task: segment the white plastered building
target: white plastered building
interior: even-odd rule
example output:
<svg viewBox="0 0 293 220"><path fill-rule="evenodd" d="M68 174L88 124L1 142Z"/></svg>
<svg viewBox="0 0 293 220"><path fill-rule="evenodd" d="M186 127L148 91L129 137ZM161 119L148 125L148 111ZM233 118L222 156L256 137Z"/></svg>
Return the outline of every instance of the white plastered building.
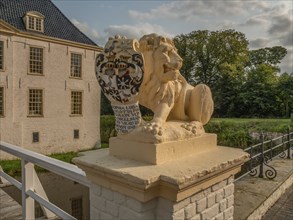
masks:
<svg viewBox="0 0 293 220"><path fill-rule="evenodd" d="M75 27L50 0L0 0L0 140L9 143L47 155L59 152L66 152L92 148L100 143L100 90L95 75L95 58L102 49ZM0 151L0 159L7 159L9 156Z"/></svg>

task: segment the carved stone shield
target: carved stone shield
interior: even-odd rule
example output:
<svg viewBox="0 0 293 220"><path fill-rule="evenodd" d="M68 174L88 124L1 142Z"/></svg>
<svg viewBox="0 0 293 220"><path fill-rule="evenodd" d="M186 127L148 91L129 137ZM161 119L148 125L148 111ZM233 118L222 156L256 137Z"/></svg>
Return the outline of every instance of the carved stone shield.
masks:
<svg viewBox="0 0 293 220"><path fill-rule="evenodd" d="M143 59L141 54L135 50L135 44L138 43L136 40L117 37L109 39L109 40L105 46L104 51L97 56L96 63L96 76L103 92L110 101L112 105L123 104L129 104L137 102L137 97L140 85L141 85L143 78L144 71L143 66Z"/></svg>

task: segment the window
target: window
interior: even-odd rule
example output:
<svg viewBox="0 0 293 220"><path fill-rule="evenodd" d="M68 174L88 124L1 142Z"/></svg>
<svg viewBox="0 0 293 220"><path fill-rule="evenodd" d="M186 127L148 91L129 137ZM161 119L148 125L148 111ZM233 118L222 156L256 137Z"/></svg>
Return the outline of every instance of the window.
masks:
<svg viewBox="0 0 293 220"><path fill-rule="evenodd" d="M42 24L41 26L42 22L42 19L40 18L35 18L35 30L40 31L42 31Z"/></svg>
<svg viewBox="0 0 293 220"><path fill-rule="evenodd" d="M2 41L0 41L0 70L3 70L4 68L4 42Z"/></svg>
<svg viewBox="0 0 293 220"><path fill-rule="evenodd" d="M27 12L23 18L25 23L26 27L27 30L31 30L40 32L44 32L43 22L44 20L44 16L38 12L34 11L30 11L32 12Z"/></svg>
<svg viewBox="0 0 293 220"><path fill-rule="evenodd" d="M0 117L3 117L4 115L4 87L0 87Z"/></svg>
<svg viewBox="0 0 293 220"><path fill-rule="evenodd" d="M79 129L75 129L74 132L74 139L79 139Z"/></svg>
<svg viewBox="0 0 293 220"><path fill-rule="evenodd" d="M33 74L43 75L43 48L30 47L30 53L29 68L29 72Z"/></svg>
<svg viewBox="0 0 293 220"><path fill-rule="evenodd" d="M76 218L78 220L82 220L83 214L82 198L74 198L76 199L71 199L71 204L72 216Z"/></svg>
<svg viewBox="0 0 293 220"><path fill-rule="evenodd" d="M31 116L43 116L43 90L39 89L29 89L29 104L28 115Z"/></svg>
<svg viewBox="0 0 293 220"><path fill-rule="evenodd" d="M33 132L32 135L32 142L35 143L39 142L39 132Z"/></svg>
<svg viewBox="0 0 293 220"><path fill-rule="evenodd" d="M80 54L76 54L72 53L71 56L71 77L74 77L81 78L81 64L82 56Z"/></svg>
<svg viewBox="0 0 293 220"><path fill-rule="evenodd" d="M82 92L78 91L72 91L71 94L71 115L82 115Z"/></svg>

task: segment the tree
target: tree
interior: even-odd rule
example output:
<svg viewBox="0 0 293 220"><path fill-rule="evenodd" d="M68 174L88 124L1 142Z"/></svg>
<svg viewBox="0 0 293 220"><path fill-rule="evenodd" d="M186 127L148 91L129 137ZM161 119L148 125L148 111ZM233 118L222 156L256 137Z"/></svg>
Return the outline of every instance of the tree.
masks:
<svg viewBox="0 0 293 220"><path fill-rule="evenodd" d="M277 87L278 95L278 96L280 100L280 111L282 114L282 116L289 117L290 117L290 113L293 112L293 73L289 74L287 73L283 73L279 78Z"/></svg>
<svg viewBox="0 0 293 220"><path fill-rule="evenodd" d="M230 65L237 69L241 73L243 69L248 61L248 42L244 34L234 30L212 31L205 30L203 31L194 31L186 35L182 34L174 38L174 42L179 54L184 60L182 69L181 70L182 75L192 84L204 83L213 88L222 76L223 69Z"/></svg>
<svg viewBox="0 0 293 220"><path fill-rule="evenodd" d="M239 93L241 93L242 86L245 79L244 78L244 73L239 71L238 71L236 66L232 64L230 65L226 64L228 65L222 66L222 73L221 78L220 78L215 86L214 90L217 94L214 94L215 106L215 111L214 115L220 117L235 117L242 116L239 113L240 104L239 101Z"/></svg>
<svg viewBox="0 0 293 220"><path fill-rule="evenodd" d="M101 94L101 115L112 115L114 114L112 109L110 101L109 101L103 93L102 91Z"/></svg>
<svg viewBox="0 0 293 220"><path fill-rule="evenodd" d="M243 108L242 115L251 116L265 117L274 116L282 116L280 109L280 105L281 99L279 94L278 85L279 78L277 74L280 70L278 65L285 56L288 50L280 46L276 46L274 47L267 47L249 51L249 61L246 67L246 79L241 90L242 91L239 96L241 100L241 105Z"/></svg>
<svg viewBox="0 0 293 220"><path fill-rule="evenodd" d="M241 89L241 93L239 94L240 108L239 108L241 116L254 117L266 117L275 116L277 113L277 93L276 88L278 80L278 77L276 73L276 69L272 66L268 64L260 64L253 68L247 72L247 78Z"/></svg>
<svg viewBox="0 0 293 220"><path fill-rule="evenodd" d="M287 53L287 49L281 46L273 46L275 47L270 47L262 48L255 50L253 50L249 51L249 61L248 66L251 67L255 67L258 65L263 64L267 64L271 66L276 68L277 71L279 71L279 67L277 66L285 56Z"/></svg>

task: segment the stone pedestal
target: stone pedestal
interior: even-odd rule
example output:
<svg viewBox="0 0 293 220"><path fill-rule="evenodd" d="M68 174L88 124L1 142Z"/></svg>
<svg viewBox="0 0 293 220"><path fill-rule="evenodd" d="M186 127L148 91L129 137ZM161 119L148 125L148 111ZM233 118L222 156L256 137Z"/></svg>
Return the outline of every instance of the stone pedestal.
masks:
<svg viewBox="0 0 293 220"><path fill-rule="evenodd" d="M161 164L166 162L175 160L200 153L206 151L210 150L217 147L217 138L216 134L203 134L203 135L192 138L185 140L174 141L170 141L162 143L145 143L137 141L130 140L126 140L118 137L114 137L110 138L110 154L122 158L126 158L148 163L153 164Z"/></svg>
<svg viewBox="0 0 293 220"><path fill-rule="evenodd" d="M155 165L130 159L123 158L114 156L109 153L109 149L104 149L88 152L82 156L74 159L74 161L79 167L85 171L88 178L91 182L90 192L91 214L91 219L191 219L233 219L234 186L233 182L234 176L239 171L242 164L248 159L248 155L239 149L216 146L210 149ZM181 145L183 151L185 147Z"/></svg>

